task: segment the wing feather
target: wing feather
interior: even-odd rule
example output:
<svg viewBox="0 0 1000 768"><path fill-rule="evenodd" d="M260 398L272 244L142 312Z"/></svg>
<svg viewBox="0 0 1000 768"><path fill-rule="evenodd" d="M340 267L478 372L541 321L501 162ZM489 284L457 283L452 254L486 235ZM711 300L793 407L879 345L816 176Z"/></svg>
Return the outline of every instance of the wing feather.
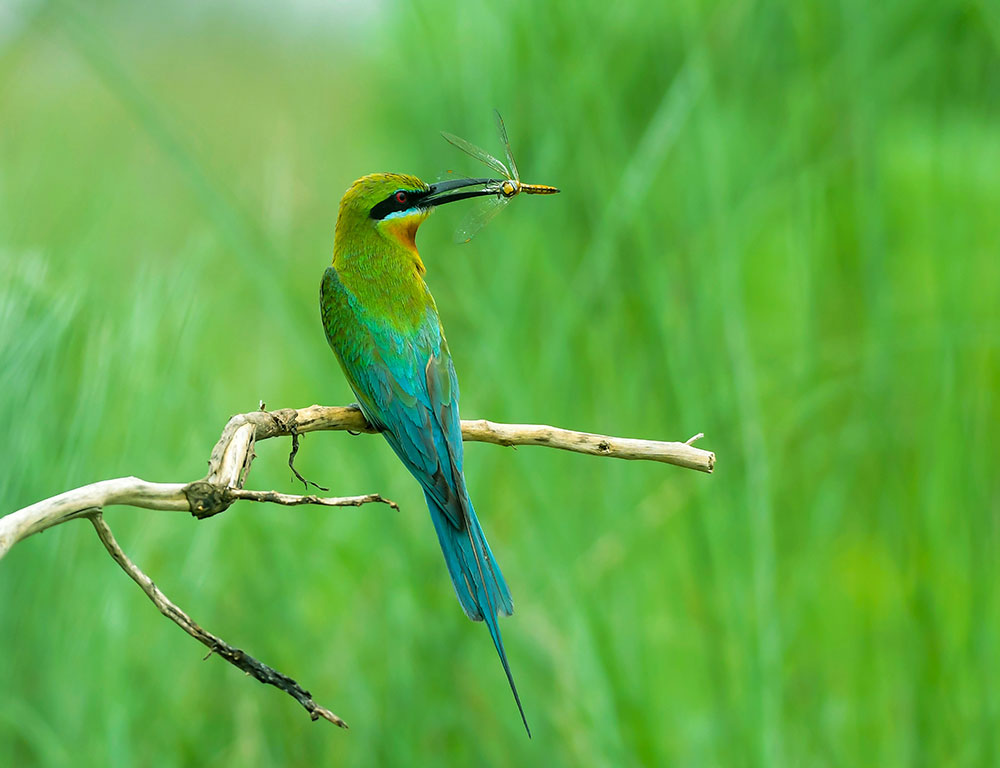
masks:
<svg viewBox="0 0 1000 768"><path fill-rule="evenodd" d="M356 305L350 306L352 298L331 268L324 277L322 292L323 317L328 339L368 421L382 429L389 444L420 482L424 489L437 503L451 525L462 530L468 518L467 495L461 470L462 462L461 424L458 415L458 388L456 375L436 311L432 304L416 333L402 333L386 320L372 315ZM328 308L332 304L350 307L350 315Z"/></svg>

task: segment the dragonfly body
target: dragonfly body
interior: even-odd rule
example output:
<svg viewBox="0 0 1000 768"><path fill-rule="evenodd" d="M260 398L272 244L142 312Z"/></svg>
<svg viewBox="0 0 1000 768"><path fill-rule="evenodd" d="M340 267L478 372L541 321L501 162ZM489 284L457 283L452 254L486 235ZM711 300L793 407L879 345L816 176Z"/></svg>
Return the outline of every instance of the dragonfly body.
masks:
<svg viewBox="0 0 1000 768"><path fill-rule="evenodd" d="M507 162L505 163L483 149L462 138L446 132L441 134L450 143L499 174L502 178L488 180L483 189L494 197L484 200L471 214L455 233L455 239L459 242L467 242L508 204L511 199L522 193L527 194L549 195L559 193L559 189L550 185L529 184L521 182L502 117L499 112L494 111L499 136L504 149Z"/></svg>
<svg viewBox="0 0 1000 768"><path fill-rule="evenodd" d="M495 189L495 193L505 198L512 198L518 194L522 193L527 194L540 194L545 195L558 193L560 190L558 188L546 185L528 184L512 179L505 179L500 181Z"/></svg>

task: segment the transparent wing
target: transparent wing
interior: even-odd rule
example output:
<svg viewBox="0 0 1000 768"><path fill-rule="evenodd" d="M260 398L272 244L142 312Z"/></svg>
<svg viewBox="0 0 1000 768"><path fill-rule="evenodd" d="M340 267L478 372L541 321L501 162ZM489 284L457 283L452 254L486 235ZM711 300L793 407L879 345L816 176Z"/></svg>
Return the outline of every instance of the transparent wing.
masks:
<svg viewBox="0 0 1000 768"><path fill-rule="evenodd" d="M497 159L481 148L462 138L447 132L442 132L442 136L450 143L475 159L481 162L506 179L512 178L508 169L501 161Z"/></svg>
<svg viewBox="0 0 1000 768"><path fill-rule="evenodd" d="M503 119L498 110L494 109L495 120L500 138L505 151L509 169L511 174L508 178L519 181L519 174L514 159Z"/></svg>
<svg viewBox="0 0 1000 768"><path fill-rule="evenodd" d="M482 198L472 203L473 208L454 233L454 242L459 243L467 243L500 212L509 202L510 198L498 197L492 197Z"/></svg>

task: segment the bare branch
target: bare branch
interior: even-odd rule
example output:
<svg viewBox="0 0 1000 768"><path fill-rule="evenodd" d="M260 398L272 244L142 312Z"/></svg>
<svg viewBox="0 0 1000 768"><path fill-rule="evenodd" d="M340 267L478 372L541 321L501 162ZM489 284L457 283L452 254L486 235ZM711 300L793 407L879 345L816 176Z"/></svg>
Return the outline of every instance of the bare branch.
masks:
<svg viewBox="0 0 1000 768"><path fill-rule="evenodd" d="M113 505L125 505L150 509L190 511L189 503L184 493L185 485L180 483L151 483L135 477L127 477L102 481L78 488L41 501L0 518L0 559L4 556L14 544L33 534L80 516L91 510Z"/></svg>
<svg viewBox="0 0 1000 768"><path fill-rule="evenodd" d="M376 493L357 496L328 498L311 495L294 495L281 493L273 491L258 491L239 489L228 489L225 494L232 499L274 503L291 506L309 504L327 506L360 506L367 503L384 503L396 510L400 509L398 504Z"/></svg>
<svg viewBox="0 0 1000 768"><path fill-rule="evenodd" d="M109 554L118 564L139 586L164 616L173 621L187 633L206 646L210 651L261 682L274 686L290 695L306 709L314 721L322 717L342 728L348 728L346 722L329 710L319 706L313 700L310 693L302 688L296 681L272 668L202 628L162 592L144 572L135 565L120 547L100 512L91 510L86 513Z"/></svg>
<svg viewBox="0 0 1000 768"><path fill-rule="evenodd" d="M286 505L358 506L368 503L384 503L398 509L396 503L377 494L330 498L284 494L271 491L255 491L226 487L201 481L188 484L170 483L153 483L134 477L125 477L90 484L42 501L0 518L0 559L16 544L33 534L108 506L122 505L169 511L186 511L199 518L209 517L224 510L236 500L264 501ZM239 468L245 466L234 457L229 467L241 483L246 474ZM242 441L245 450L251 445Z"/></svg>
<svg viewBox="0 0 1000 768"><path fill-rule="evenodd" d="M254 457L255 441L289 435L296 441L301 433L324 430L345 430L354 433L375 433L357 407L326 407L316 405L301 409L263 410L235 415L227 423L209 458L209 473L204 479L188 483L153 483L134 477L107 480L78 488L34 504L0 518L0 559L22 539L77 517L88 516L108 552L165 615L214 652L262 682L276 686L298 700L315 721L322 717L346 729L345 722L328 710L318 706L296 682L202 629L171 601L123 554L100 512L109 505L126 505L151 509L187 511L199 519L218 514L240 499L289 505L358 506L369 503L384 503L398 510L397 504L377 494L332 498L242 489ZM621 438L538 425L506 424L477 420L461 422L463 439L507 446L536 445L587 454L633 460L653 460L710 473L714 470L715 454L691 446L701 433L683 443Z"/></svg>
<svg viewBox="0 0 1000 768"><path fill-rule="evenodd" d="M634 460L648 460L671 464L710 473L714 470L715 453L692 447L693 438L687 443L622 438L570 430L543 425L497 423L484 420L462 420L462 440L492 443L505 446L536 445L592 455ZM365 433L375 432L357 407L337 407L314 405L306 408L251 412L232 416L213 452L209 463L214 472L233 432L249 423L256 425L256 440L315 431L338 430Z"/></svg>
<svg viewBox="0 0 1000 768"><path fill-rule="evenodd" d="M502 424L483 420L469 421L462 421L463 439L509 446L529 445L542 446L592 455L631 460L647 460L665 463L710 473L714 470L715 457L714 453L695 448L689 443L667 442L615 437L569 430L543 425L515 424Z"/></svg>
<svg viewBox="0 0 1000 768"><path fill-rule="evenodd" d="M319 504L329 506L347 506L355 503L336 499L322 500L315 496L294 497L274 492L248 492L241 489L254 457L254 445L258 440L324 430L342 430L358 433L375 433L357 407L333 407L314 405L306 408L251 412L237 415L229 420L211 454L209 474L202 481L186 484L149 482L133 477L102 481L52 497L0 518L0 559L17 542L35 533L79 516L85 511L112 505L127 505L153 509L189 511L197 517L203 518L222 512L238 498L286 504ZM714 470L715 454L691 446L700 433L685 443L622 438L563 429L543 425L505 424L481 420L464 420L462 424L463 439L507 446L532 445L622 459L658 461L710 473ZM373 493L370 501L390 503Z"/></svg>

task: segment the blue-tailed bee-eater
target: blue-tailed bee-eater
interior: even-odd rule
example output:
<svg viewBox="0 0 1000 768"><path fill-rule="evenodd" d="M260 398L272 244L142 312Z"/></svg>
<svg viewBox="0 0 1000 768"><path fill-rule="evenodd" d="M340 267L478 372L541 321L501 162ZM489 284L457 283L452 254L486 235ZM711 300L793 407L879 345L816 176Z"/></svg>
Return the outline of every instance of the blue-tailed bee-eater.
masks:
<svg viewBox="0 0 1000 768"><path fill-rule="evenodd" d="M430 185L413 176L379 172L356 180L342 198L336 225L332 267L326 268L321 285L321 313L326 335L368 422L380 431L398 457L422 487L455 592L468 618L486 622L529 737L530 732L505 652L497 617L514 611L510 592L477 518L463 475L463 446L458 404L460 387L433 297L424 279L425 267L415 243L416 230L437 206L471 198L503 195L503 179L454 179Z"/></svg>

